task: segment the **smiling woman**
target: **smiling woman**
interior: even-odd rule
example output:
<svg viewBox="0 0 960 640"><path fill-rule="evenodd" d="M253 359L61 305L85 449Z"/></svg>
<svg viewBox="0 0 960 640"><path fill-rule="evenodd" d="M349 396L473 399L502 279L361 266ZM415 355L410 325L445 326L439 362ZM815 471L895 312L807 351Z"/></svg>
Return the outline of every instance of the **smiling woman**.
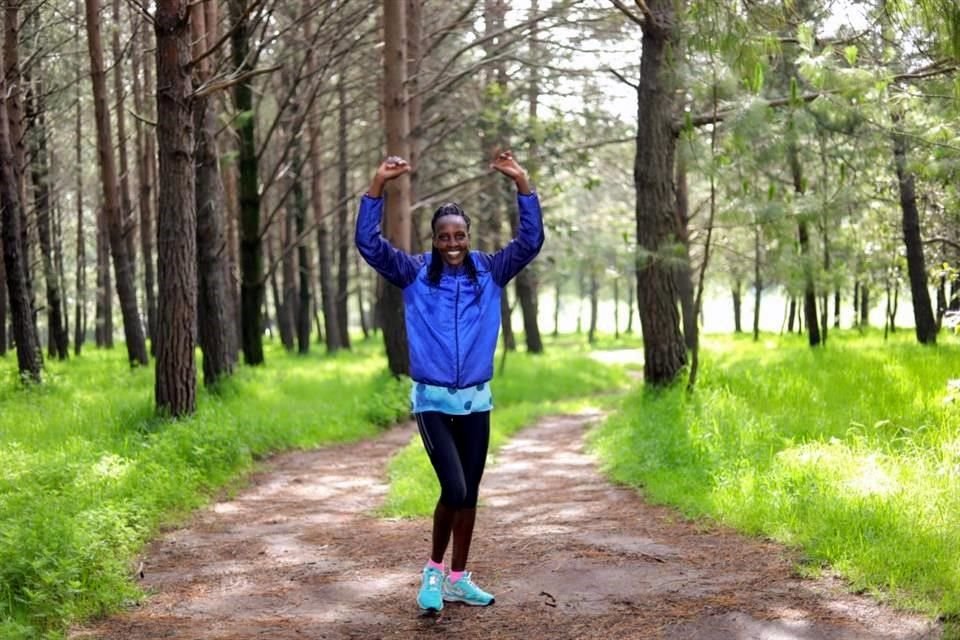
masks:
<svg viewBox="0 0 960 640"><path fill-rule="evenodd" d="M390 156L380 165L360 206L355 240L362 257L391 284L402 289L410 364L411 403L425 447L442 489L434 513L432 549L422 575L422 585L416 601L422 610L437 613L448 600L483 606L493 604L494 596L476 586L465 569L473 532L479 488L490 440L490 411L494 405L489 383L493 376L493 358L500 327L501 291L539 252L544 240L539 200L531 190L526 173L509 151L498 152L490 166L516 182L520 222L516 239L494 254L470 252L470 219L459 205L450 202L439 207L432 218L432 252L414 257L392 246L380 233L384 184L410 171L410 166L401 158ZM445 573L444 558L451 536L453 543L450 574Z"/></svg>

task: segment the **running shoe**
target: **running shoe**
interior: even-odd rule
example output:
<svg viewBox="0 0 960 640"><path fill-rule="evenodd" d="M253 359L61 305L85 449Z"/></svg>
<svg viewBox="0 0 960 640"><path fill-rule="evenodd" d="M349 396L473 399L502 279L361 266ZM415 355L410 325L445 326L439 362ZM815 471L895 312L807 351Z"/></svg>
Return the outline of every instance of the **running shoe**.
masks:
<svg viewBox="0 0 960 640"><path fill-rule="evenodd" d="M459 580L454 583L450 581L449 576L443 580L442 593L442 597L444 601L453 602L461 602L475 606L486 606L494 603L495 599L493 595L489 594L473 583L471 576L471 572L466 572Z"/></svg>
<svg viewBox="0 0 960 640"><path fill-rule="evenodd" d="M417 598L417 603L422 610L438 612L443 608L442 585L445 579L443 572L439 569L428 566L423 569L421 586Z"/></svg>

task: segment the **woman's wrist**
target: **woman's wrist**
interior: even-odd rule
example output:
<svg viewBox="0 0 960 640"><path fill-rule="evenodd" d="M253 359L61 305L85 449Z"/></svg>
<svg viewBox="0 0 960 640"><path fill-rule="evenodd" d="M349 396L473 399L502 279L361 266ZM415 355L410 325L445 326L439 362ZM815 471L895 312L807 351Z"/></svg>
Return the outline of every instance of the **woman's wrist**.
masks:
<svg viewBox="0 0 960 640"><path fill-rule="evenodd" d="M384 181L382 177L377 174L373 179L367 192L367 195L376 198L382 197L384 186Z"/></svg>
<svg viewBox="0 0 960 640"><path fill-rule="evenodd" d="M519 193L525 195L529 195L532 191L529 182L528 177L526 173L522 173L515 178L515 182Z"/></svg>

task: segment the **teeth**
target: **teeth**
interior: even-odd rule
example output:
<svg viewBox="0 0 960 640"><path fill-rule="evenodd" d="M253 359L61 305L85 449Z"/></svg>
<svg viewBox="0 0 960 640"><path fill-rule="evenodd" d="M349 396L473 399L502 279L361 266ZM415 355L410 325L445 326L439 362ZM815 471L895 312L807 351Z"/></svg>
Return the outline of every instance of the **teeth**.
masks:
<svg viewBox="0 0 960 640"><path fill-rule="evenodd" d="M461 253L460 251L451 251L446 253L448 256L454 258L458 257Z"/></svg>

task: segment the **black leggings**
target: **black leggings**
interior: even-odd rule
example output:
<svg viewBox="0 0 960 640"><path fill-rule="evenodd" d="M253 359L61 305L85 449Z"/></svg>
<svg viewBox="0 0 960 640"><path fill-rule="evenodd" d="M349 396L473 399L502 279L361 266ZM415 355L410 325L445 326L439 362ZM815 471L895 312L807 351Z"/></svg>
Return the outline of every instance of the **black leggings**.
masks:
<svg viewBox="0 0 960 640"><path fill-rule="evenodd" d="M489 411L462 415L451 415L438 412L415 413L420 434L428 455L437 475L441 487L440 504L453 509L473 508L477 505L479 485L484 469L490 434Z"/></svg>

